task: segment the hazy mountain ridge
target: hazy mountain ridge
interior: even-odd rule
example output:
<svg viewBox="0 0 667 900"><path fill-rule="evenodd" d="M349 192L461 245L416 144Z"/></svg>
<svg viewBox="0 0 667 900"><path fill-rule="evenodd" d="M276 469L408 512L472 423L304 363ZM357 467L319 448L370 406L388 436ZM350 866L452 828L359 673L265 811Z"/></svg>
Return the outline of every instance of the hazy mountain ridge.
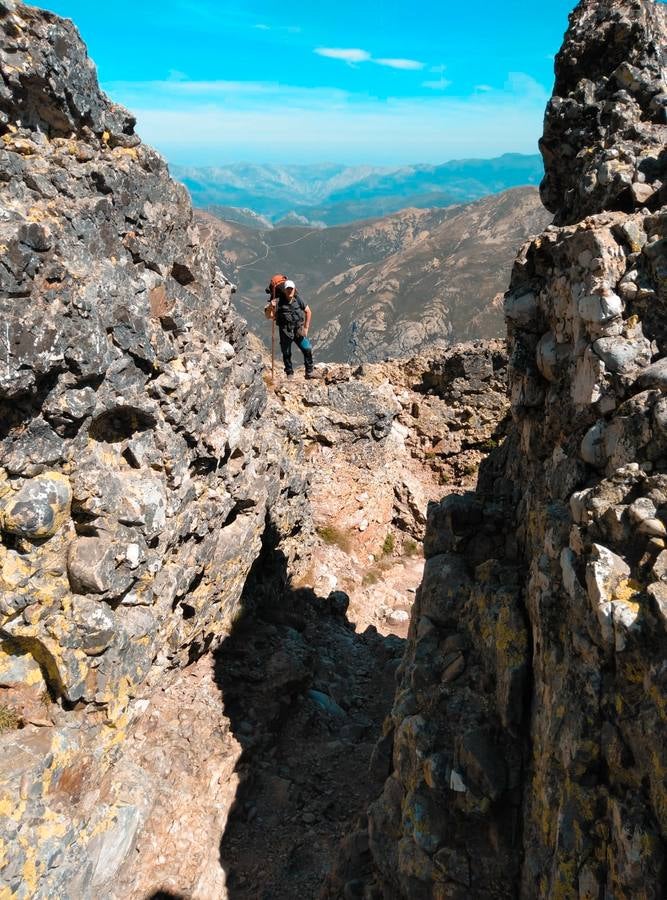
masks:
<svg viewBox="0 0 667 900"><path fill-rule="evenodd" d="M235 305L254 331L266 339L268 331L262 312L265 300L264 287L272 272L284 271L294 278L314 312L313 335L318 361L374 360L411 352L429 345L502 335L504 327L501 304L493 301L503 291L517 248L531 235L543 229L550 220L535 188L525 187L490 196L474 203L441 209L406 209L386 217L327 229L278 227L266 232L219 220L204 211L197 214L201 225L215 236L219 262L226 275L238 283Z"/></svg>
<svg viewBox="0 0 667 900"><path fill-rule="evenodd" d="M319 336L321 352L359 361L411 354L430 345L501 336L504 330L501 296L511 267L513 255L527 237L543 229L551 218L541 205L537 191L531 188L519 188L449 211L443 220L423 229L405 246L357 271L348 271L313 293L313 303L319 309L335 307L336 313ZM380 237L376 234L372 239L379 243Z"/></svg>
<svg viewBox="0 0 667 900"><path fill-rule="evenodd" d="M275 224L286 217L300 216L308 223L331 225L345 224L355 220L390 214L408 207L430 208L468 202L514 187L539 184L543 174L543 164L540 155L506 154L496 159L451 161L440 165L415 165L393 168L353 167L331 164L304 166L289 166L237 164L227 166L203 168L173 166L173 175L187 186L196 207L230 207L250 209Z"/></svg>

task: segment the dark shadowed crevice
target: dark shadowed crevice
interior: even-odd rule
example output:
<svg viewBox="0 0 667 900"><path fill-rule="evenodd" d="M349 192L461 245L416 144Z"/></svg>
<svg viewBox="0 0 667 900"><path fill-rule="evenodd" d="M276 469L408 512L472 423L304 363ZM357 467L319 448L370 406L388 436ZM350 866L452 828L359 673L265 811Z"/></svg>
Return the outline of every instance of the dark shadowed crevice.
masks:
<svg viewBox="0 0 667 900"><path fill-rule="evenodd" d="M119 406L96 417L91 423L89 430L90 437L95 441L107 443L120 443L133 437L134 434L150 430L158 423L155 416L143 410L127 406Z"/></svg>
<svg viewBox="0 0 667 900"><path fill-rule="evenodd" d="M244 749L236 768L241 780L220 847L220 860L225 870L230 900L246 900L317 896L337 856L338 845L346 833L361 830L356 820L382 781L368 775L368 765L394 692L393 675L405 642L393 636L382 637L372 628L359 635L346 617L347 600L341 603L339 594L323 599L310 588L291 585L287 560L280 548L277 531L268 521L261 552L248 577L242 597L243 617L215 655L216 678L234 736Z"/></svg>

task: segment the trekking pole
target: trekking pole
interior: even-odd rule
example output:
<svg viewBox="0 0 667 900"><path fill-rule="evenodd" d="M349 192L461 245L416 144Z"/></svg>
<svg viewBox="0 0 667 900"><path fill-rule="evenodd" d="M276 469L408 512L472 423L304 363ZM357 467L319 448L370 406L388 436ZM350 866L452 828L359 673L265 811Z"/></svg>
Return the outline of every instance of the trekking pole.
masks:
<svg viewBox="0 0 667 900"><path fill-rule="evenodd" d="M271 360L271 375L272 385L274 382L274 368L275 346L275 318L272 318L272 326L271 349L272 353Z"/></svg>

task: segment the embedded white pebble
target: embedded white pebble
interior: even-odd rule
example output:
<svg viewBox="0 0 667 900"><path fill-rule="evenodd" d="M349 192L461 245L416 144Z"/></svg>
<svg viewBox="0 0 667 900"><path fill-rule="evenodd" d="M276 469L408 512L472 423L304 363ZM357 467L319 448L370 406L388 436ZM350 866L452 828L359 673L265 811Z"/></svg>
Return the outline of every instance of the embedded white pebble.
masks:
<svg viewBox="0 0 667 900"><path fill-rule="evenodd" d="M589 518L589 514L586 505L586 500L591 491L588 489L580 491L575 491L571 496L569 502L571 514L575 524L582 525L588 524Z"/></svg>
<svg viewBox="0 0 667 900"><path fill-rule="evenodd" d="M638 524L648 519L655 518L656 512L655 504L648 497L639 497L628 507L628 514L630 518L634 523Z"/></svg>
<svg viewBox="0 0 667 900"><path fill-rule="evenodd" d="M663 523L659 519L651 517L642 521L638 528L638 532L650 535L650 536L663 537L667 534L667 529Z"/></svg>
<svg viewBox="0 0 667 900"><path fill-rule="evenodd" d="M620 297L612 291L607 291L602 294L591 294L583 297L579 300L578 309L579 315L585 322L596 325L603 324L621 316L623 312L623 303Z"/></svg>
<svg viewBox="0 0 667 900"><path fill-rule="evenodd" d="M135 543L132 543L127 546L125 556L127 562L130 568L134 569L139 565L140 555L140 549L139 545Z"/></svg>

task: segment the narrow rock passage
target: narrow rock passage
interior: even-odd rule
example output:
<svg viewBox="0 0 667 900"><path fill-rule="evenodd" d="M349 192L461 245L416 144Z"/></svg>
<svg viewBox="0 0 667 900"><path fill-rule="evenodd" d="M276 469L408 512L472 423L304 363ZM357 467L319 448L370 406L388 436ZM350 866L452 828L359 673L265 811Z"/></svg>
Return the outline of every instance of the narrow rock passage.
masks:
<svg viewBox="0 0 667 900"><path fill-rule="evenodd" d="M246 584L242 601L245 616L216 654L216 679L233 736L243 749L234 774L239 783L219 849L229 898L236 900L319 897L333 868L335 884L347 885L351 896L368 854L365 811L390 771L389 741L377 743L395 696L395 674L402 657L414 593L422 578L421 536L428 501L473 482L479 460L494 441L506 404L500 390L505 361L501 345L453 348L437 359L355 369L328 366L315 387L296 378L270 395L270 405L292 416L292 430L303 442L315 533L296 536L298 563L294 569L278 547L279 537L267 528L263 550ZM483 415L476 399L484 394Z"/></svg>
<svg viewBox="0 0 667 900"><path fill-rule="evenodd" d="M402 656L404 639L390 633L383 636L372 627L359 634L346 616L344 595L335 593L325 600L307 588L291 589L287 582L280 553L267 548L246 590L249 612L216 655L216 677L234 735L244 749L236 769L241 781L220 848L221 862L227 874L228 897L234 900L316 898L334 862L341 839L354 827L354 817L363 810L388 771L388 763L376 758L370 775L369 764L395 689L394 674Z"/></svg>

